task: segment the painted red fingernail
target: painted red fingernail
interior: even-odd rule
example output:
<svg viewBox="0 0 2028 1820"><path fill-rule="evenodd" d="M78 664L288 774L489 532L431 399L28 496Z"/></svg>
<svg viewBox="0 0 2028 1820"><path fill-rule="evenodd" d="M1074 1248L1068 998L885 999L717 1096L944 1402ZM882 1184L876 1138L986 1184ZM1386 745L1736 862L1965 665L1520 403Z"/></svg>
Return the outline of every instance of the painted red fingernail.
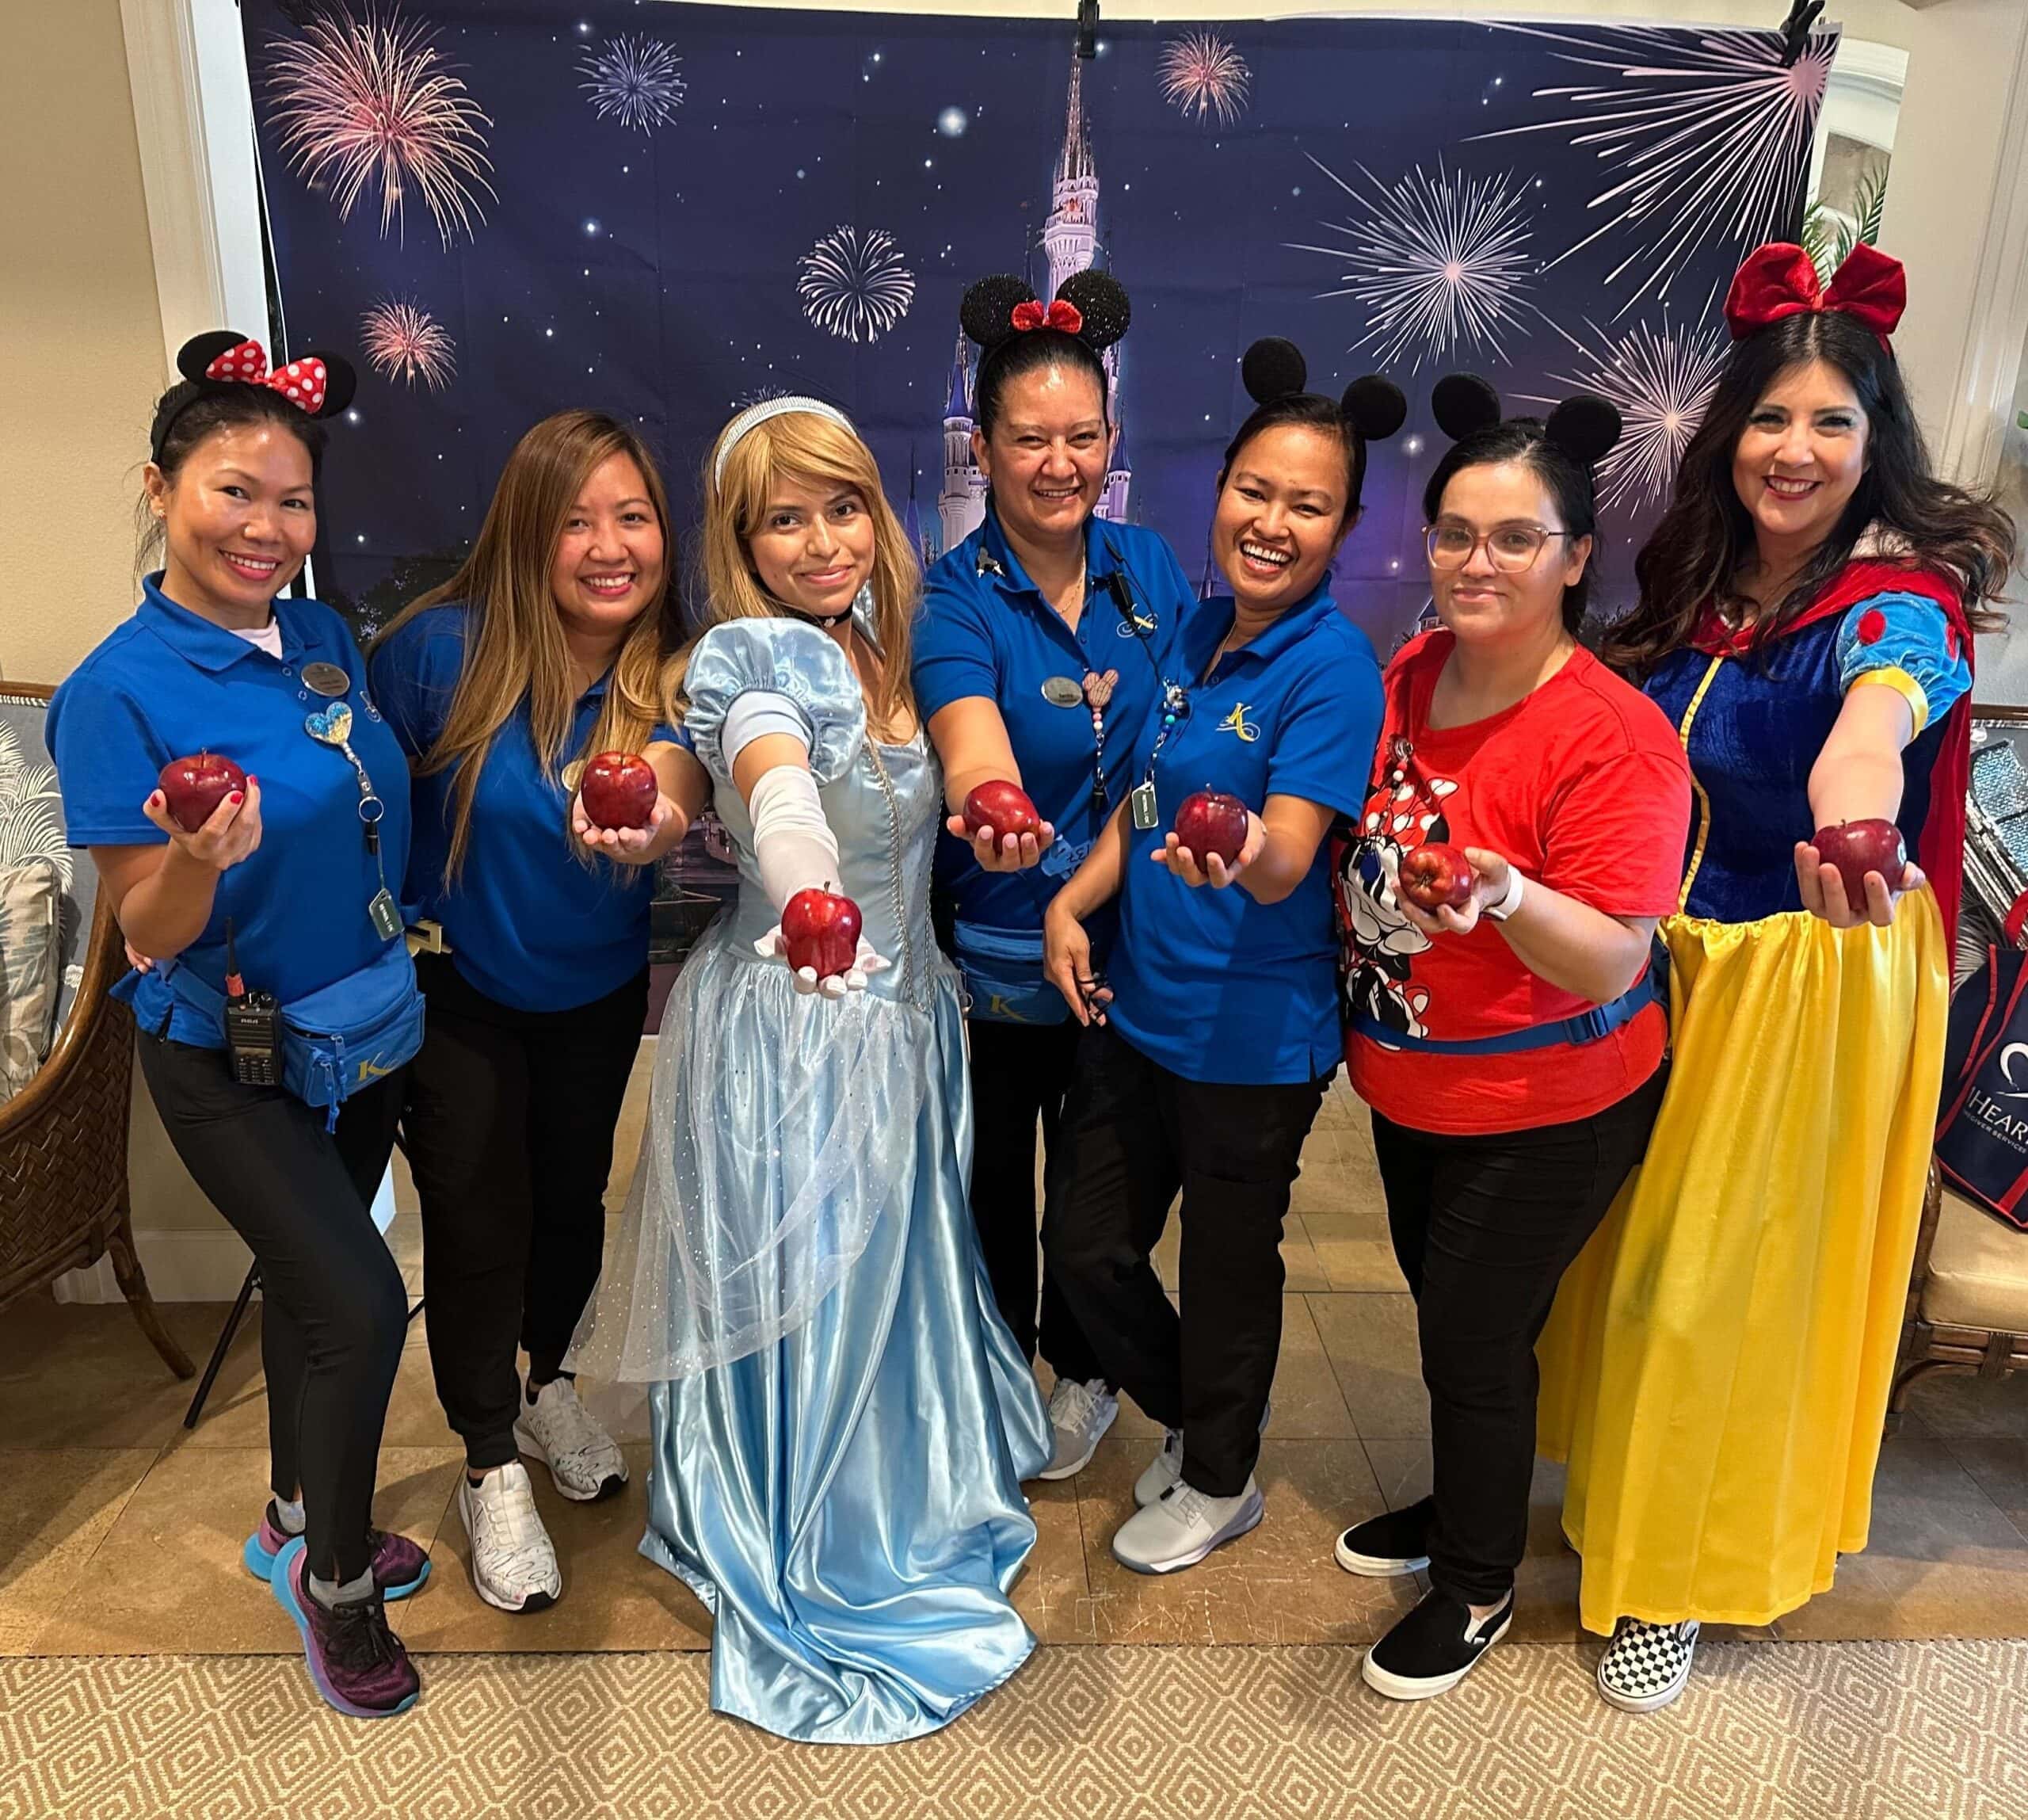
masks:
<svg viewBox="0 0 2028 1820"><path fill-rule="evenodd" d="M238 806L244 800L243 793L234 792L229 796L227 799L229 805Z"/></svg>

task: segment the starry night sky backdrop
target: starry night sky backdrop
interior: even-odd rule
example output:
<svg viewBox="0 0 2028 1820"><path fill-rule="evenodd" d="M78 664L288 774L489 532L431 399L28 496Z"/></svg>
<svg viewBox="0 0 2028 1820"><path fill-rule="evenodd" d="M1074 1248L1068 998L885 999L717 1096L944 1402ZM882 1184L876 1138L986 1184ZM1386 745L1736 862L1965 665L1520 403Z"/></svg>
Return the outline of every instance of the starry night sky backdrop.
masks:
<svg viewBox="0 0 2028 1820"><path fill-rule="evenodd" d="M285 144L288 59L314 49L314 21L365 18L316 0L243 0L271 242L289 351L333 346L360 368L360 390L325 468L319 585L370 629L444 570L478 525L503 456L530 422L566 406L599 407L638 422L662 458L686 544L708 442L734 407L774 391L810 390L842 404L869 437L893 500L935 535L944 469L942 423L963 285L991 270L1048 274L1039 241L1062 137L1074 33L1068 23L762 11L600 0L382 0L377 16L406 23L478 108L494 196L474 185L471 232L442 230L413 183L386 232L377 179L341 222L331 185L307 182ZM1201 573L1218 456L1246 409L1237 357L1259 334L1290 337L1328 391L1382 364L1360 338L1386 328L1384 307L1341 292L1348 273L1384 281L1386 261L1347 235L1400 180L1491 186L1511 200L1481 249L1505 323L1447 349L1405 329L1385 368L1411 397L1407 430L1374 452L1364 520L1340 558L1338 597L1386 650L1422 604L1419 490L1442 445L1428 416L1430 383L1458 366L1490 376L1508 400L1565 395L1601 361L1666 404L1709 380L1717 297L1745 249L1799 219L1807 136L1832 40L1814 40L1799 78L1780 72L1775 34L1584 27L1556 34L1442 21L1237 21L1214 29L1248 74L1236 122L1164 95L1160 60L1185 27L1107 23L1082 86L1100 189L1099 254L1134 299L1119 394L1133 475L1129 516L1166 534L1191 577ZM798 264L820 237L845 225L891 234L915 287L906 314L870 345L837 338L805 317ZM649 36L680 57L681 97L650 131L597 114L584 66L624 36ZM362 318L391 299L425 310L454 343L455 373L440 389L368 365ZM1665 162L1698 94L1729 81L1760 107L1759 134L1724 166L1720 133L1679 171ZM1603 573L1608 597L1622 597L1653 490L1630 483L1610 513ZM1645 220L1598 198L1657 159L1669 179ZM1622 346L1645 336L1659 382ZM1728 219L1757 183L1750 231Z"/></svg>

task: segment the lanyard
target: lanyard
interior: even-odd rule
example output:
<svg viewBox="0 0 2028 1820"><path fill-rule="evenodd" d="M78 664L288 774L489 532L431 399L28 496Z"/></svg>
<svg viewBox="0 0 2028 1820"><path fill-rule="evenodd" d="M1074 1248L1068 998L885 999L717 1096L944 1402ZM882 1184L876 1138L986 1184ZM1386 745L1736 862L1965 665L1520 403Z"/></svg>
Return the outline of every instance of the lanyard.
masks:
<svg viewBox="0 0 2028 1820"><path fill-rule="evenodd" d="M367 917L375 933L386 941L402 932L400 910L387 885L379 826L385 813L385 803L377 793L369 773L349 742L353 717L349 704L341 700L305 717L305 731L314 739L338 751L353 765L360 794L357 812L363 830L366 853L374 864L379 886L367 905Z"/></svg>

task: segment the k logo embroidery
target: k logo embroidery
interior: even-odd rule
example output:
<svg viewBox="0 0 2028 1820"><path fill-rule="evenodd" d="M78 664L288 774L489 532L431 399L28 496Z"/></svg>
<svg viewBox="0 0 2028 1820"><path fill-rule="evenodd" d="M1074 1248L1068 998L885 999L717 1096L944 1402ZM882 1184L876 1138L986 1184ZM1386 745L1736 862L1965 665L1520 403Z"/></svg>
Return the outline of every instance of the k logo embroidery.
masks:
<svg viewBox="0 0 2028 1820"><path fill-rule="evenodd" d="M1137 608L1132 611L1130 620L1123 615L1115 629L1116 636L1123 639L1152 635L1159 629L1158 618L1153 612Z"/></svg>
<svg viewBox="0 0 2028 1820"><path fill-rule="evenodd" d="M383 1067L377 1066L370 1059L364 1059L359 1064L355 1086L362 1087L396 1072L396 1067Z"/></svg>
<svg viewBox="0 0 2028 1820"><path fill-rule="evenodd" d="M1248 704L1240 703L1219 723L1219 730L1233 733L1243 742L1250 743L1258 740L1260 731L1258 724L1246 719Z"/></svg>

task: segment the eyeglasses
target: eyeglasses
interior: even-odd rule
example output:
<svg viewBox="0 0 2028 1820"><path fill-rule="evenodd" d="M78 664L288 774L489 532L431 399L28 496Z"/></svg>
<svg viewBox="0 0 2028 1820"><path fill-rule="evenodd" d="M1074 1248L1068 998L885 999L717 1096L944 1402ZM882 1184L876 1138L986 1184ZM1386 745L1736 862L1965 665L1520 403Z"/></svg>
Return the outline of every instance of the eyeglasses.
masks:
<svg viewBox="0 0 2028 1820"><path fill-rule="evenodd" d="M1483 544L1493 568L1503 573L1518 573L1532 567L1549 539L1571 536L1567 531L1551 531L1534 524L1504 524L1482 535L1461 524L1443 523L1425 528L1425 546L1430 566L1438 570L1453 570L1465 567Z"/></svg>

